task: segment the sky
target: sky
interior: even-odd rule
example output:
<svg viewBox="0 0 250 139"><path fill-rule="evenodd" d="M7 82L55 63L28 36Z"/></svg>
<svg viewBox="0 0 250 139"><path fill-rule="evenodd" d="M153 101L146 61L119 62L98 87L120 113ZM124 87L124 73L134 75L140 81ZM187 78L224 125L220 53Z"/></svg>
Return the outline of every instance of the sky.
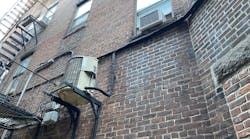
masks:
<svg viewBox="0 0 250 139"><path fill-rule="evenodd" d="M161 0L137 0L137 10L143 9L144 8L150 5L159 1Z"/></svg>
<svg viewBox="0 0 250 139"><path fill-rule="evenodd" d="M0 18L12 7L17 0L0 0Z"/></svg>
<svg viewBox="0 0 250 139"><path fill-rule="evenodd" d="M12 6L17 0L0 0L0 19ZM148 6L160 0L137 0L137 10L139 10Z"/></svg>

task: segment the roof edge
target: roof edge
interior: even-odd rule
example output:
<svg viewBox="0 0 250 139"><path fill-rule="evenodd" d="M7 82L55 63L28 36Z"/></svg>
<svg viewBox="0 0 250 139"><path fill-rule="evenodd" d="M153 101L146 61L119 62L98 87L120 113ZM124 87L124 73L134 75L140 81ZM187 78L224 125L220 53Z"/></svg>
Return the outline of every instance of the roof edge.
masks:
<svg viewBox="0 0 250 139"><path fill-rule="evenodd" d="M202 4L203 4L204 0L197 0L192 7L184 16L172 23L162 27L150 33L144 35L134 40L133 40L125 45L117 49L103 55L98 57L98 59L100 59L108 56L112 54L113 53L115 53L131 47L140 43L154 36L160 35L159 34L171 29L179 25L184 22L188 19L192 17L193 15Z"/></svg>

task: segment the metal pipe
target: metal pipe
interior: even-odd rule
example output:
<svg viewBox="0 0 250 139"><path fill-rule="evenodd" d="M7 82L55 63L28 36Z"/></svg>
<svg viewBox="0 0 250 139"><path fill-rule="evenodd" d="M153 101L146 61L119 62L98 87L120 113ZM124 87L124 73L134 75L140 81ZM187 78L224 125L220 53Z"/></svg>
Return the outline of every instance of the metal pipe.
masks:
<svg viewBox="0 0 250 139"><path fill-rule="evenodd" d="M33 21L34 31L35 38L36 42L36 45L38 43L37 32L36 26L36 22Z"/></svg>
<svg viewBox="0 0 250 139"><path fill-rule="evenodd" d="M20 96L16 105L17 107L19 105L26 90L31 79L33 75L33 73L31 72L28 78L22 91Z"/></svg>
<svg viewBox="0 0 250 139"><path fill-rule="evenodd" d="M116 52L113 52L112 55L111 71L110 74L111 74L109 86L108 92L111 96L113 93L115 81L115 75L116 61Z"/></svg>

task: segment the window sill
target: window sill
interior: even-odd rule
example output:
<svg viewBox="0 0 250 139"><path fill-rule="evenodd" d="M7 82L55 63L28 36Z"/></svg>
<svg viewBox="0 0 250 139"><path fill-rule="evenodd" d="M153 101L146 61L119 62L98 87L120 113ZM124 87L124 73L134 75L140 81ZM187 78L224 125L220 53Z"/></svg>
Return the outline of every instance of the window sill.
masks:
<svg viewBox="0 0 250 139"><path fill-rule="evenodd" d="M68 37L77 32L85 28L86 26L86 24L82 25L81 25L77 27L74 27L76 28L71 30L62 38L64 39L68 38Z"/></svg>

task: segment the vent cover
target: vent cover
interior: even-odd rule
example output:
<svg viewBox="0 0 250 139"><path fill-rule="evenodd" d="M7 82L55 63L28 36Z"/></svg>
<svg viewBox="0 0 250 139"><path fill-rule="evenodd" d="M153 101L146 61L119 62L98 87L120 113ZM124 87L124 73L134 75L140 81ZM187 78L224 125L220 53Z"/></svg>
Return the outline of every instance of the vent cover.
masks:
<svg viewBox="0 0 250 139"><path fill-rule="evenodd" d="M163 16L161 12L159 11L161 10L156 10L152 11L146 14L139 17L139 24L140 24L139 28L140 30L144 30L153 26L158 25L156 24L162 23L163 19Z"/></svg>

